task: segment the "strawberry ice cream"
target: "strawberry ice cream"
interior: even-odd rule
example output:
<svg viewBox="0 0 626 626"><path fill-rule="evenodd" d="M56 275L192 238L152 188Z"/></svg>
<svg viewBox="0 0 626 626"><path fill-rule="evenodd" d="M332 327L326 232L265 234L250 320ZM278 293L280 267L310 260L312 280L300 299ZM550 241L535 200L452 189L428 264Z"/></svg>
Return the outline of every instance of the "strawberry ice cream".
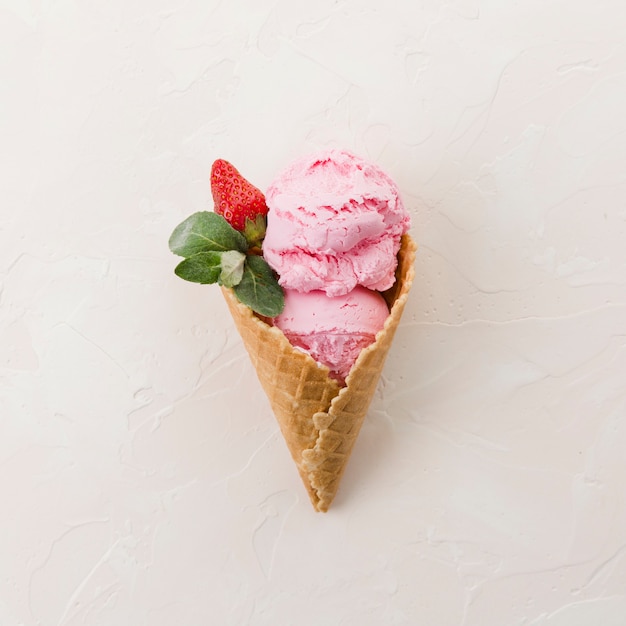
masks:
<svg viewBox="0 0 626 626"><path fill-rule="evenodd" d="M266 194L266 202L269 208L266 235L263 244L263 256L279 276L279 282L285 291L285 310L274 321L294 346L308 352L318 362L328 366L332 377L343 383L362 349L371 344L383 326L389 313L386 303L380 293L394 284L401 237L409 228L410 220L396 185L380 168L346 151L332 150L298 160L281 173L269 187Z"/></svg>
<svg viewBox="0 0 626 626"><path fill-rule="evenodd" d="M307 352L316 360L329 368L332 377L343 383L361 350L373 342L377 333L382 329L389 312L386 302L380 293L358 286L349 293L341 296L329 297L322 291L300 292L293 290L285 290L285 307L282 313L274 320L274 324L279 327L294 346Z"/></svg>
<svg viewBox="0 0 626 626"><path fill-rule="evenodd" d="M263 246L264 257L279 275L279 282L285 288L305 292L319 289L331 297L346 294L359 285L381 291L393 286L401 235L409 230L410 220L395 183L378 167L346 151L332 150L298 160L282 172L270 185L266 193L266 201L269 208L267 230Z"/></svg>

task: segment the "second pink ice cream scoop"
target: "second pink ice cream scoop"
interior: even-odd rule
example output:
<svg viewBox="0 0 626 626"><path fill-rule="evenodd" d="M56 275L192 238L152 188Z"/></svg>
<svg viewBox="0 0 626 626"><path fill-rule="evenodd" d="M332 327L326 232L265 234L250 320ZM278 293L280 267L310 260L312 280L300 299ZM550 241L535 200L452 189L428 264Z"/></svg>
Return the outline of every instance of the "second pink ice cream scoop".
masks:
<svg viewBox="0 0 626 626"><path fill-rule="evenodd" d="M309 353L317 361L327 366L332 376L342 384L360 352L374 341L376 335L383 327L389 313L386 302L380 294L359 286L347 294L335 297L328 297L323 291L300 292L293 290L285 290L285 307L281 315L274 319L274 324L280 328L293 345Z"/></svg>

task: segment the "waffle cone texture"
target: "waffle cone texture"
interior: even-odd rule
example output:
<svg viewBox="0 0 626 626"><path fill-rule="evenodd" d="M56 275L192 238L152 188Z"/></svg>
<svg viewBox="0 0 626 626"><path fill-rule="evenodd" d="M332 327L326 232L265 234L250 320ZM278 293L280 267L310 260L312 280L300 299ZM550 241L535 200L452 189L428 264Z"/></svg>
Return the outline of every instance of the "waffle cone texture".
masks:
<svg viewBox="0 0 626 626"><path fill-rule="evenodd" d="M315 509L323 512L327 511L337 492L340 481L373 396L395 333L400 321L414 277L415 244L407 233L402 238L395 285L383 294L390 308L390 313L382 330L377 334L375 342L361 351L342 388L329 374L328 368L319 364L309 355L293 347L281 330L266 323L239 301L230 289L221 289L243 342L257 373L258 378L268 398L285 440Z"/></svg>

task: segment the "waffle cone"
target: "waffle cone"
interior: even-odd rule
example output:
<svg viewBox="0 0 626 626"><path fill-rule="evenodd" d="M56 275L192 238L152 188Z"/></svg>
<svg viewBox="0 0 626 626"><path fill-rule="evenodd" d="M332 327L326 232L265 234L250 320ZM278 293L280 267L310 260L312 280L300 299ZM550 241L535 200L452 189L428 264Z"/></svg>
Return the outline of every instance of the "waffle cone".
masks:
<svg viewBox="0 0 626 626"><path fill-rule="evenodd" d="M374 343L362 350L342 387L330 376L327 368L319 364L309 355L293 347L281 330L266 323L239 301L231 290L223 288L224 296L247 351L270 403L288 447L315 509L326 512L334 498L358 434L372 399L414 278L414 262L416 247L409 235L404 235L399 253L395 285L383 294L390 307L390 314Z"/></svg>

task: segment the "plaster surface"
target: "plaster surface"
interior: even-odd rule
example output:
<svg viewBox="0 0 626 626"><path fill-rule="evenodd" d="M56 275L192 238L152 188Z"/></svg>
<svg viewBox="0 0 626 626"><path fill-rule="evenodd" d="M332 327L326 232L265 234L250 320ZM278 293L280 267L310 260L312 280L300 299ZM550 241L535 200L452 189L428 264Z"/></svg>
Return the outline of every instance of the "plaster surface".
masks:
<svg viewBox="0 0 626 626"><path fill-rule="evenodd" d="M623 0L395 0L380 4L371 0L132 0L0 0L0 622L1 626L202 626L209 624L261 626L623 626L626 622L626 8ZM175 277L167 240L174 226L192 212L212 208L208 175L214 158L227 158L262 190L289 160L327 145L347 148L379 163L399 184L413 220L412 234L419 244L416 285L335 503L328 514L314 513L217 288L186 283Z"/></svg>

